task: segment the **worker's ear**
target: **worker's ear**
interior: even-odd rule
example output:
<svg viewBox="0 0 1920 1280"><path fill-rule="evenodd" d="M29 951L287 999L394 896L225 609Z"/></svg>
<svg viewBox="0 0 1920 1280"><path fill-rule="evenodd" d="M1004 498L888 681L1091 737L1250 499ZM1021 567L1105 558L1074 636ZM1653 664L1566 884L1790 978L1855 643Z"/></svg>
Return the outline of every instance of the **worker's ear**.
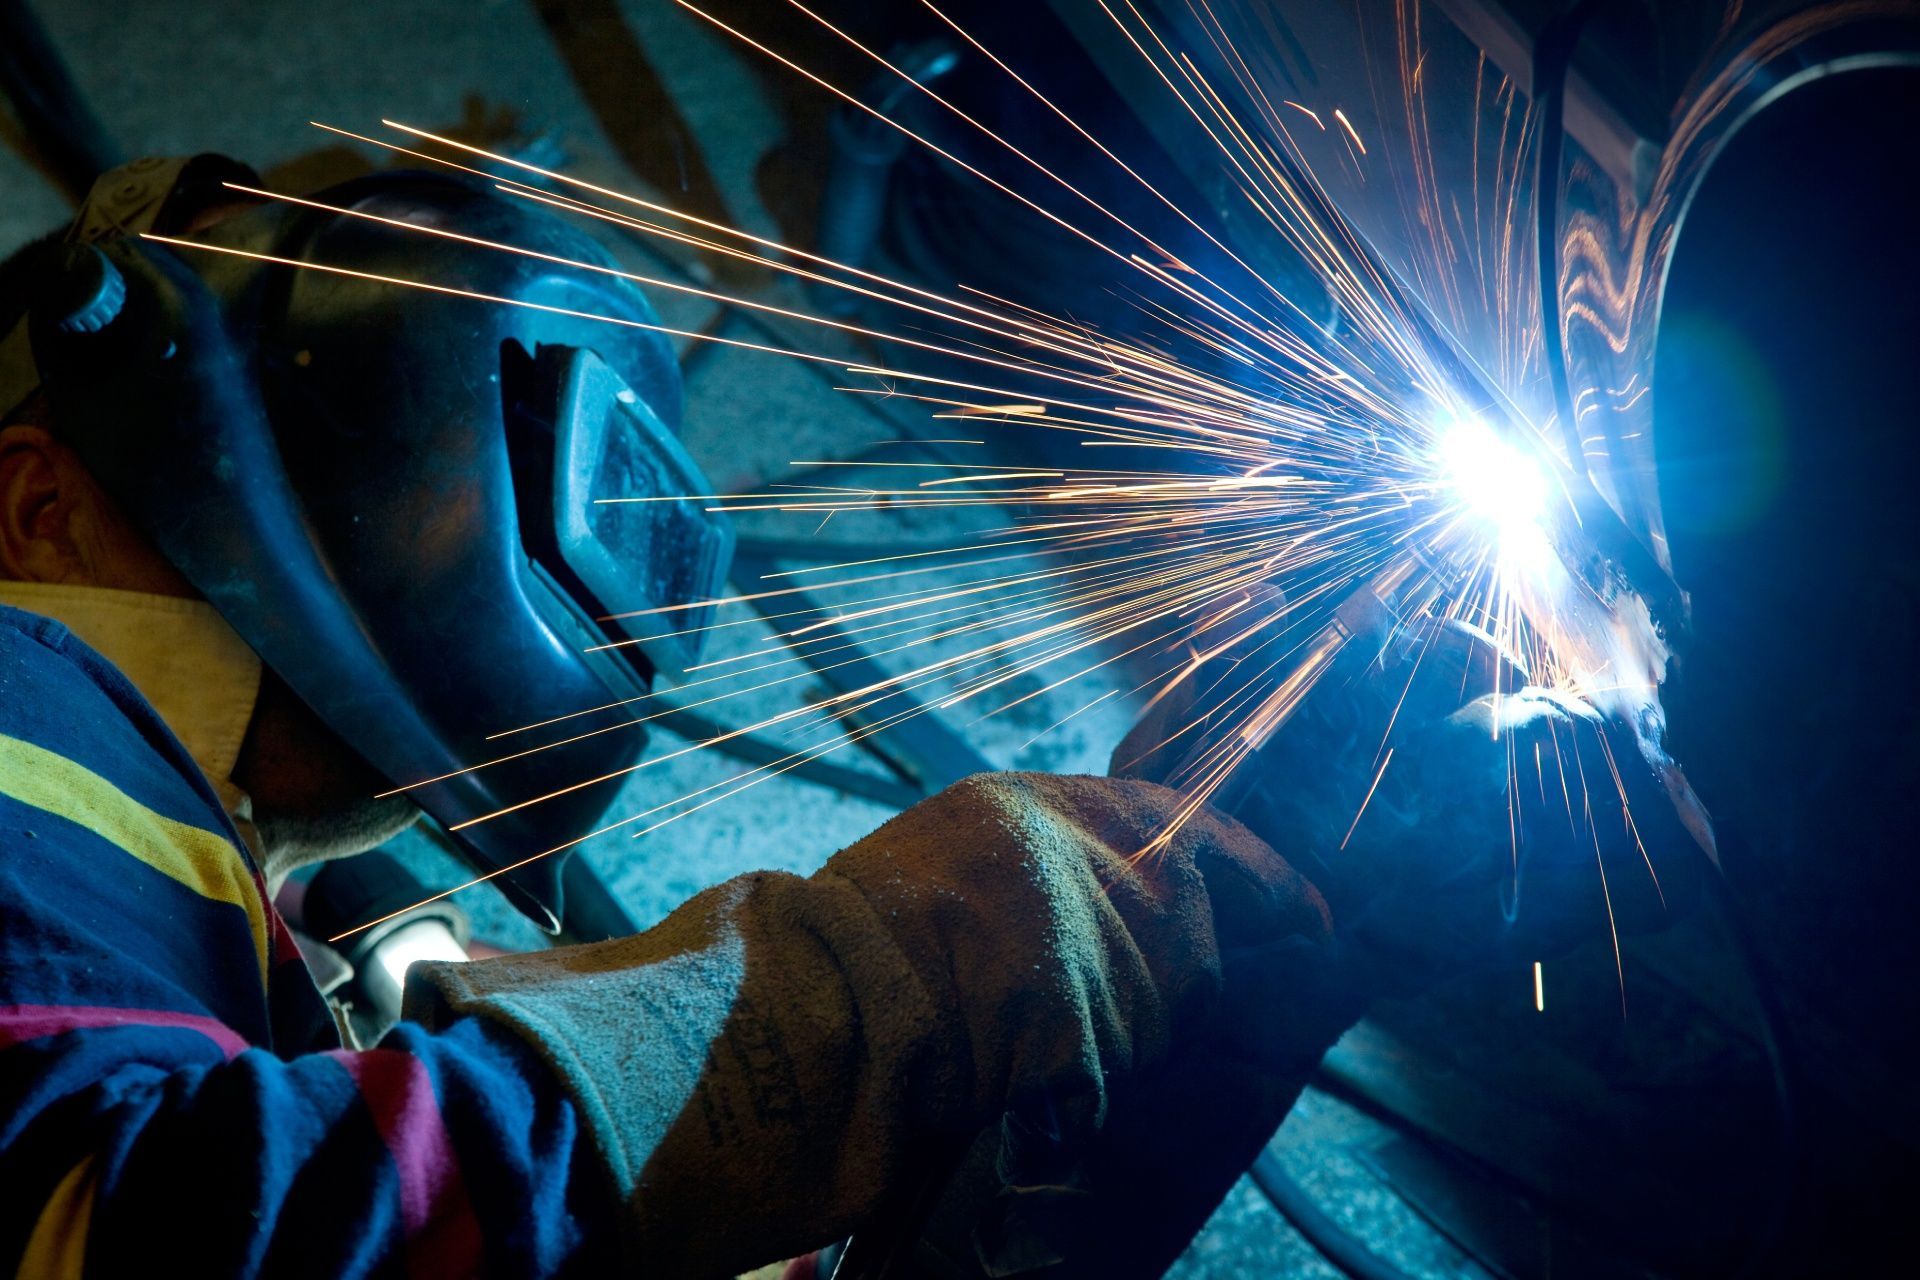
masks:
<svg viewBox="0 0 1920 1280"><path fill-rule="evenodd" d="M76 535L76 508L81 502L80 488L67 473L78 462L41 427L15 424L0 431L0 575L9 579L42 582L66 582L84 578L83 561Z"/></svg>
<svg viewBox="0 0 1920 1280"><path fill-rule="evenodd" d="M171 595L194 595L184 579L127 521L74 452L43 427L28 423L0 428L0 579L109 587Z"/></svg>

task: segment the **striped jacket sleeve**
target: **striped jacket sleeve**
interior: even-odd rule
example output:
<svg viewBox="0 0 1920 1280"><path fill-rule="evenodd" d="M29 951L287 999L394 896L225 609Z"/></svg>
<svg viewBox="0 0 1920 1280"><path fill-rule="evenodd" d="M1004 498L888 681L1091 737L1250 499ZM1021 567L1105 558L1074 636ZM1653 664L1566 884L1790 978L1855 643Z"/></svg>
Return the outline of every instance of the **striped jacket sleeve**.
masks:
<svg viewBox="0 0 1920 1280"><path fill-rule="evenodd" d="M54 622L0 608L0 1188L0 1276L67 1277L144 1274L374 1276L567 1273L595 1267L614 1214L604 1175L563 1086L516 1036L472 1018L430 1032L404 1024L374 1049L355 1052L294 1042L289 1030L319 1001L255 871L206 781L150 708L113 669Z"/></svg>

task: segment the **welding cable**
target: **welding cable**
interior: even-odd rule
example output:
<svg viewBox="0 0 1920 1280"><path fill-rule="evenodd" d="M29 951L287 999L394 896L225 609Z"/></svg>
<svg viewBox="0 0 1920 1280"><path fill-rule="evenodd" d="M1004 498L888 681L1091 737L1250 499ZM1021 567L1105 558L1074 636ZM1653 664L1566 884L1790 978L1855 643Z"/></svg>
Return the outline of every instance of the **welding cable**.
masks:
<svg viewBox="0 0 1920 1280"><path fill-rule="evenodd" d="M858 95L863 108L843 107L828 117L831 158L820 200L815 241L819 255L855 269L866 266L881 239L894 170L907 147L908 135L896 121L919 101L917 91L940 81L961 64L960 53L947 40L936 37L891 51L887 61L901 70L878 73ZM814 306L829 315L850 315L860 310L861 299L832 281L808 281L807 293Z"/></svg>

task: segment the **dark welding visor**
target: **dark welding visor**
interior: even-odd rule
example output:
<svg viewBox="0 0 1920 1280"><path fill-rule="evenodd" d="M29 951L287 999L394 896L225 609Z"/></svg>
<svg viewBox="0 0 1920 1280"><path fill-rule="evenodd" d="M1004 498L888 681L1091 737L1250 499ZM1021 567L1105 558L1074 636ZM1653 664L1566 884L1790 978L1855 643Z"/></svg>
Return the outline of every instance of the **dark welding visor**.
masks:
<svg viewBox="0 0 1920 1280"><path fill-rule="evenodd" d="M124 510L327 725L452 832L469 859L540 925L557 925L561 858L538 856L592 831L646 742L637 717L656 670L680 670L697 655L702 603L719 595L732 549L730 529L695 500L709 488L676 438L681 396L677 365L646 298L617 273L563 266L554 257L611 268L598 244L548 213L479 184L438 175L378 174L325 192L324 203L389 221L262 203L197 234L198 249L114 234L56 249L29 323L33 372L50 397L55 427ZM406 229L417 225L536 250L548 258L489 251ZM403 288L391 280L428 282L442 293ZM594 715L527 729L593 707Z"/></svg>
<svg viewBox="0 0 1920 1280"><path fill-rule="evenodd" d="M724 516L695 501L669 501L703 496L707 479L651 406L594 350L545 345L531 356L515 342L503 347L501 375L506 428L523 541L536 566L559 586L564 599L588 603L607 635L599 645L635 651L652 671L681 676L701 653L702 628L708 622L731 560L734 533Z"/></svg>

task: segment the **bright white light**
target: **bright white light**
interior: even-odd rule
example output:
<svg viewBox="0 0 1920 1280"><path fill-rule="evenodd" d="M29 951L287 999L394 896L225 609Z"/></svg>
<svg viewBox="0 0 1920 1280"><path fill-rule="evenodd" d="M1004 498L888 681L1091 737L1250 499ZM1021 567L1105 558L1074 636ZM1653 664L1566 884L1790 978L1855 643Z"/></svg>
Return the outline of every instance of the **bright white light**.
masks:
<svg viewBox="0 0 1920 1280"><path fill-rule="evenodd" d="M395 988L403 988L405 972L412 963L425 960L463 961L468 958L455 936L442 920L423 919L405 924L382 941L376 949L378 961Z"/></svg>
<svg viewBox="0 0 1920 1280"><path fill-rule="evenodd" d="M1548 501L1548 481L1536 461L1478 419L1462 418L1442 427L1435 446L1442 480L1468 511L1491 525L1503 536L1536 527Z"/></svg>

